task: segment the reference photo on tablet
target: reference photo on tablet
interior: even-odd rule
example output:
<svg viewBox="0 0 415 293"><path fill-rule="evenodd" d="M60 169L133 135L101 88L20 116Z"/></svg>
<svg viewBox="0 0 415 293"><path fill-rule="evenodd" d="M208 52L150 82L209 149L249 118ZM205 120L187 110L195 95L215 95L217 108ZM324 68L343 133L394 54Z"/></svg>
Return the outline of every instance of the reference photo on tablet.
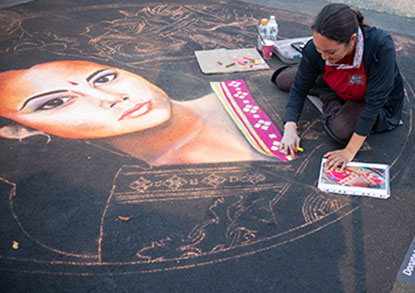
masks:
<svg viewBox="0 0 415 293"><path fill-rule="evenodd" d="M340 167L338 167L334 170L330 170L324 166L327 159L323 158L321 163L318 187L321 191L354 195L366 196L384 199L388 199L390 195L389 178L389 166L384 164L365 163L357 162L350 162L347 166L344 171L340 171Z"/></svg>

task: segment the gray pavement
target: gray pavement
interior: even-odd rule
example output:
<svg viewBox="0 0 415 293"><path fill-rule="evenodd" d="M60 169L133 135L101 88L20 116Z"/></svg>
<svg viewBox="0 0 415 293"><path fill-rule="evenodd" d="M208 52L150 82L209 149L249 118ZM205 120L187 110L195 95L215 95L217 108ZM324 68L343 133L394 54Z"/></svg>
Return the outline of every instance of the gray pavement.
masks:
<svg viewBox="0 0 415 293"><path fill-rule="evenodd" d="M331 1L317 0L293 0L289 1L281 0L240 0L243 2L259 5L272 8L276 8L297 13L301 13L311 15L316 15L323 6L330 2L343 2L351 6L360 10L369 24L376 26L390 32L394 32L410 36L415 36L415 5L412 0L403 0L399 1L381 0L371 1L349 0Z"/></svg>
<svg viewBox="0 0 415 293"><path fill-rule="evenodd" d="M361 0L339 0L337 1L329 1L332 2L340 2L345 3L358 8L361 9L369 10L382 13L393 14L400 16L409 17L415 17L415 3L411 0L368 0L363 1Z"/></svg>

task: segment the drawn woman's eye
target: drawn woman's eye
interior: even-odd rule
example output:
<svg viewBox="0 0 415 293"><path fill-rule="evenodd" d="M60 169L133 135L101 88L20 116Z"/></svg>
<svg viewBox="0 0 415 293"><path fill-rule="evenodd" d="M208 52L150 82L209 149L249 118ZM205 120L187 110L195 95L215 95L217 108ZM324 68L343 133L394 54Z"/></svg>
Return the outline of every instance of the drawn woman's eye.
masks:
<svg viewBox="0 0 415 293"><path fill-rule="evenodd" d="M95 86L99 86L110 82L116 78L116 73L109 73L107 74L106 74L97 78L97 79L93 81L93 83Z"/></svg>
<svg viewBox="0 0 415 293"><path fill-rule="evenodd" d="M59 98L54 98L42 104L36 108L36 111L41 110L46 110L53 109L60 106L65 104L66 103L70 100L71 100L71 97L57 97Z"/></svg>

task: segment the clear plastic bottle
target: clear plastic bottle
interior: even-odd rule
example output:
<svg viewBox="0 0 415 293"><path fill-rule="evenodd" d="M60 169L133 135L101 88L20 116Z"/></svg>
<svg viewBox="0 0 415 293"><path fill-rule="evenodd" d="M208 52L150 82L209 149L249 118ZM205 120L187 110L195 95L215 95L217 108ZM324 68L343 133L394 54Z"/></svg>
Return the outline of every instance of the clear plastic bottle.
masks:
<svg viewBox="0 0 415 293"><path fill-rule="evenodd" d="M261 36L263 40L265 40L267 35L267 29L268 19L264 18L262 18L260 24L258 28L259 33L257 39L258 37L257 43L257 47L259 51L262 51L262 43Z"/></svg>
<svg viewBox="0 0 415 293"><path fill-rule="evenodd" d="M278 33L279 31L278 24L276 20L274 15L271 15L266 28L267 39L274 41L274 44L277 40Z"/></svg>

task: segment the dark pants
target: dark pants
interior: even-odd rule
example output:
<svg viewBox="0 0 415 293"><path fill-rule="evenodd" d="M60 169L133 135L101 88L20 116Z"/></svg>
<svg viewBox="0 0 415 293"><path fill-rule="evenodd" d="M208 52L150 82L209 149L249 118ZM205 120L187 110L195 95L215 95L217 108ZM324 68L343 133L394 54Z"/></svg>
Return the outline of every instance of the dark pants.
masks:
<svg viewBox="0 0 415 293"><path fill-rule="evenodd" d="M310 94L318 95L323 104L323 111L322 115L326 122L325 129L334 140L340 143L346 144L354 132L357 122L359 119L365 105L364 102L349 100L345 101L340 98L334 91L330 89L321 76L319 76L315 82L316 87L310 90ZM297 67L289 67L283 70L275 77L275 82L278 88L284 91L289 91L294 80L295 75L297 71Z"/></svg>

